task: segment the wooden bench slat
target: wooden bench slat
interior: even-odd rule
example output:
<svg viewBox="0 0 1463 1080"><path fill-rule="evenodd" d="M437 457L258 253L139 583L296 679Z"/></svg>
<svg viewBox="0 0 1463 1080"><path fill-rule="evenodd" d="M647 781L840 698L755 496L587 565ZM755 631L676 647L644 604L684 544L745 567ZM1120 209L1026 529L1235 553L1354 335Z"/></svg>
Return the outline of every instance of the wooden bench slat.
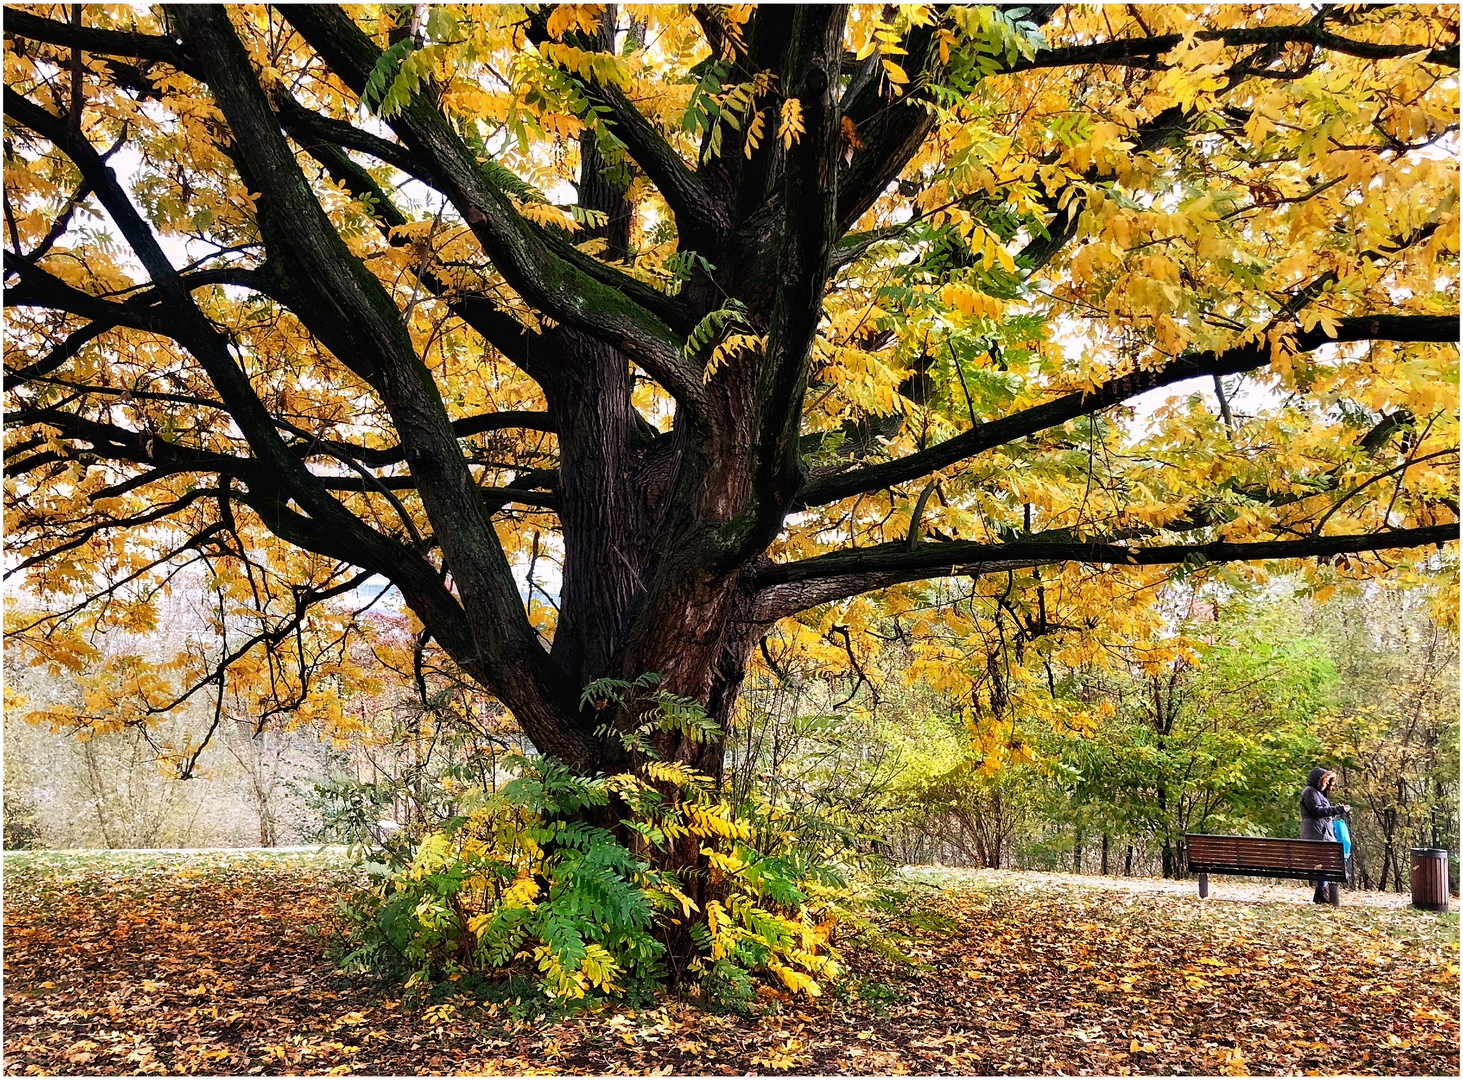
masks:
<svg viewBox="0 0 1463 1080"><path fill-rule="evenodd" d="M1314 865L1341 865L1342 857L1337 852L1329 851L1300 852L1289 850L1279 852L1249 848L1236 848L1226 852L1196 851L1190 848L1190 861L1207 862L1211 861L1241 864L1252 864L1268 868L1308 867Z"/></svg>
<svg viewBox="0 0 1463 1080"><path fill-rule="evenodd" d="M1339 842L1327 841L1203 834L1191 834L1185 837L1188 848L1190 871L1201 874L1216 873L1285 878L1317 878L1329 881L1344 881L1346 877L1344 849Z"/></svg>

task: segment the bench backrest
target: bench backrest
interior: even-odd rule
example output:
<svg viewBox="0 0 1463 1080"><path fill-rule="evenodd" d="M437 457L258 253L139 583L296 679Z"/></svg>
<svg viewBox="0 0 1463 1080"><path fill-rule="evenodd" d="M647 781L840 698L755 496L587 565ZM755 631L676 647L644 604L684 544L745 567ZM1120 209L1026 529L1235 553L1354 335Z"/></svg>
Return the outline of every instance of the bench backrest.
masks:
<svg viewBox="0 0 1463 1080"><path fill-rule="evenodd" d="M1248 871L1301 876L1316 871L1345 875L1345 862L1343 844L1333 841L1199 834L1186 835L1190 872Z"/></svg>

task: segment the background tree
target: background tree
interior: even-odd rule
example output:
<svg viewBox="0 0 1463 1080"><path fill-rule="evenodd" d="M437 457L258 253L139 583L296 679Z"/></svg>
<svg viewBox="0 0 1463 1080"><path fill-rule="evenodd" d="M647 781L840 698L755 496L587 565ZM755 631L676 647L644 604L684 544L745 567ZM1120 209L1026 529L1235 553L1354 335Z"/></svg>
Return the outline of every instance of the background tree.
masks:
<svg viewBox="0 0 1463 1080"><path fill-rule="evenodd" d="M1335 702L1320 733L1324 749L1336 760L1358 840L1353 858L1362 887L1409 889L1409 849L1415 846L1444 848L1452 852L1451 869L1456 886L1458 821L1458 645L1456 633L1428 618L1422 598L1394 589L1376 589L1313 615L1317 632L1331 641L1340 679Z"/></svg>
<svg viewBox="0 0 1463 1080"><path fill-rule="evenodd" d="M310 828L311 813L301 793L339 752L340 730L298 720L258 728L249 713L255 703L232 697L220 713L217 700L196 700L147 726L119 722L115 711L117 680L132 679L141 687L157 685L147 676L165 671L201 639L213 642L215 612L198 579L160 604L161 628L142 634L114 626L94 633L90 642L96 654L63 677L43 666L26 666L16 640L5 655L6 846L68 848L267 846L302 842ZM23 723L22 714L41 723Z"/></svg>
<svg viewBox="0 0 1463 1080"><path fill-rule="evenodd" d="M1019 639L1069 659L1111 635L1148 632L1147 593L1176 565L1321 558L1348 574L1381 574L1421 546L1456 540L1457 21L1452 8L1233 8L705 7L156 7L29 5L6 13L7 568L42 600L44 614L6 627L44 662L81 663L97 625L155 626L154 601L182 563L206 566L220 608L218 645L158 672L101 680L82 723L145 724L203 695L339 721L337 698L363 677L349 657L371 582L390 581L432 642L509 709L532 744L582 772L619 769L630 755L608 730L636 722L610 700L580 697L590 680L653 673L727 722L756 644L781 619L867 628L878 589L898 607L924 604L926 577L968 578L970 603L922 613L966 642ZM1218 411L1197 396L1135 428L1126 402L1196 376L1214 382ZM655 753L720 776L724 746L663 733ZM999 706L1019 673L986 672ZM1232 380L1242 374L1259 402L1246 413ZM551 560L558 587L540 589L535 572ZM1422 568L1452 573L1452 546Z"/></svg>
<svg viewBox="0 0 1463 1080"><path fill-rule="evenodd" d="M381 846L394 856L405 854L440 823L462 813L464 797L498 788L507 777L500 765L508 756L532 751L500 704L483 695L450 661L427 649L422 632L413 631L405 614L374 614L369 646L357 644L355 662L381 673L374 693L353 695L346 709L360 722L360 730L341 740L339 757L324 775L316 775L311 801L318 814L314 838L322 841Z"/></svg>
<svg viewBox="0 0 1463 1080"><path fill-rule="evenodd" d="M1089 842L1104 836L1127 844L1141 837L1156 852L1164 877L1182 876L1185 871L1183 836L1191 832L1258 832L1265 835L1292 835L1296 828L1295 796L1319 747L1337 678L1323 641L1305 636L1296 604L1275 598L1233 598L1217 619L1213 603L1199 603L1200 621L1180 624L1178 636L1154 649L1129 651L1122 663L1104 671L1073 672L1069 691L1079 698L1107 703L1090 732L1036 741L1059 765L1055 778L1070 777L1053 809L1057 820L1068 819L1079 834L1086 823Z"/></svg>

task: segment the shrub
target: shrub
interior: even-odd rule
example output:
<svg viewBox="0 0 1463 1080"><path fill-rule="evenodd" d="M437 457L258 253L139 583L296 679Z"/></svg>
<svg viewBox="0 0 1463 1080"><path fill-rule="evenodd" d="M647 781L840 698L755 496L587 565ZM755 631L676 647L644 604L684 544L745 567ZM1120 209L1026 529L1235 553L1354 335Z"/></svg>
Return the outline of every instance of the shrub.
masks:
<svg viewBox="0 0 1463 1080"><path fill-rule="evenodd" d="M395 861L366 863L377 884L346 906L351 949L343 962L348 969L376 971L418 988L471 973L520 975L530 971L543 993L554 1000L623 992L664 978L668 942L689 940L694 949L686 968L716 1004L740 1007L752 997L756 975L774 977L790 991L813 995L840 970L829 938L848 889L837 869L796 849L790 830L759 828L758 836L780 838L781 846L764 852L751 846L754 823L733 813L710 779L679 763L654 759L647 736L656 727L715 737L720 734L692 702L657 693L640 729L619 735L637 748L638 768L609 777L580 778L550 756L516 756L508 763L517 776L498 790L457 795L464 812L427 833ZM700 856L695 866L677 871L665 867L668 849L694 842ZM645 686L600 680L587 691L602 697L639 691Z"/></svg>

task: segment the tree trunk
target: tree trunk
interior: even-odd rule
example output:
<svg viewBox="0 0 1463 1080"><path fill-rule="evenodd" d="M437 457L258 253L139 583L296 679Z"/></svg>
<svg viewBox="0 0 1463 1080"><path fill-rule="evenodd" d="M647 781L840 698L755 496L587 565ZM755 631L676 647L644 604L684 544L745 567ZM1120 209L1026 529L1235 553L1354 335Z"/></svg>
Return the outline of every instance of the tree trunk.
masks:
<svg viewBox="0 0 1463 1080"><path fill-rule="evenodd" d="M1398 815L1395 809L1388 808L1381 814L1384 846L1382 864L1379 874L1379 881L1384 892L1390 875L1394 884L1394 891L1400 891L1401 872L1400 867L1401 856L1397 846Z"/></svg>

